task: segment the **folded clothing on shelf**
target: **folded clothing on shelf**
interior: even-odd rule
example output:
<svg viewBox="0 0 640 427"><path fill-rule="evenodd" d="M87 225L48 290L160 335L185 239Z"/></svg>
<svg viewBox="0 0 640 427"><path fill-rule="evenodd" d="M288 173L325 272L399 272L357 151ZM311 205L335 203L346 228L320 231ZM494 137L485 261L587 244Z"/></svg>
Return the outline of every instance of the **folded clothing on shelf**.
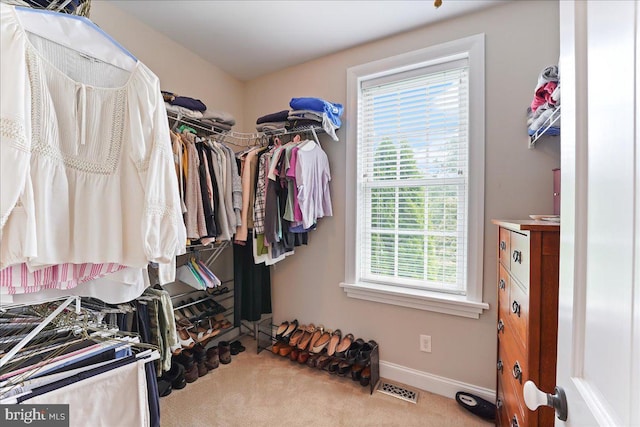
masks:
<svg viewBox="0 0 640 427"><path fill-rule="evenodd" d="M218 122L214 120L206 119L201 119L200 121L204 124L208 126L210 126L214 129L225 131L229 131L232 129L232 125L227 123L222 122Z"/></svg>
<svg viewBox="0 0 640 427"><path fill-rule="evenodd" d="M318 113L322 118L322 125L323 129L333 140L338 141L338 138L335 132L341 125L341 121L340 117L344 110L342 105L337 103L332 103L319 98L307 97L301 98L292 98L290 102L290 107L295 111L305 111Z"/></svg>
<svg viewBox="0 0 640 427"><path fill-rule="evenodd" d="M224 124L231 126L235 125L236 121L234 117L229 113L223 111L212 109L206 109L202 114L203 121L209 121L213 123Z"/></svg>
<svg viewBox="0 0 640 427"><path fill-rule="evenodd" d="M288 120L292 121L293 120L298 120L302 119L315 121L321 123L322 123L323 119L323 114L315 111L309 110L291 110L288 116Z"/></svg>
<svg viewBox="0 0 640 427"><path fill-rule="evenodd" d="M198 99L182 96L175 96L173 100L169 104L182 107L195 111L203 112L207 109L206 105Z"/></svg>
<svg viewBox="0 0 640 427"><path fill-rule="evenodd" d="M332 103L319 98L307 97L302 97L300 98L292 98L290 102L290 107L294 110L308 110L325 114L336 127L341 127L341 122L340 117L343 112L343 105L336 103Z"/></svg>
<svg viewBox="0 0 640 427"><path fill-rule="evenodd" d="M265 123L280 122L284 122L288 120L289 110L283 110L278 112L267 114L258 118L256 121L257 125Z"/></svg>
<svg viewBox="0 0 640 427"><path fill-rule="evenodd" d="M267 122L259 124L256 125L256 130L259 132L278 130L285 130L289 122L285 121L282 121L278 122Z"/></svg>
<svg viewBox="0 0 640 427"><path fill-rule="evenodd" d="M202 112L193 110L183 107L175 105L165 102L165 106L167 111L175 114L179 114L185 117L196 119L201 119L203 116Z"/></svg>

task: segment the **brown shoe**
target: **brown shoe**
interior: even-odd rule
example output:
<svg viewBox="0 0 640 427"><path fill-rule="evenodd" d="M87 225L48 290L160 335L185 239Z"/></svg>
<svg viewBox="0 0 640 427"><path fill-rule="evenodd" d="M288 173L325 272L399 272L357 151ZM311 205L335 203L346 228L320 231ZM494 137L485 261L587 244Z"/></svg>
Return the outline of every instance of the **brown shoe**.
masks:
<svg viewBox="0 0 640 427"><path fill-rule="evenodd" d="M310 351L317 354L321 353L324 349L329 343L332 336L329 332L324 332L312 345Z"/></svg>
<svg viewBox="0 0 640 427"><path fill-rule="evenodd" d="M353 381L360 381L361 377L361 374L364 368L364 366L359 364L356 364L351 367L351 376Z"/></svg>
<svg viewBox="0 0 640 427"><path fill-rule="evenodd" d="M342 330L338 329L331 334L330 340L327 348L327 352L328 356L333 356L335 352L336 348L341 340L341 331Z"/></svg>
<svg viewBox="0 0 640 427"><path fill-rule="evenodd" d="M231 362L231 358L230 345L228 341L221 341L218 343L219 361L219 362L223 364L227 364Z"/></svg>
<svg viewBox="0 0 640 427"><path fill-rule="evenodd" d="M207 349L206 353L206 357L205 364L208 369L211 370L218 368L219 364L219 350L217 346L215 346L208 349Z"/></svg>
<svg viewBox="0 0 640 427"><path fill-rule="evenodd" d="M313 324L309 324L302 337L298 343L297 345L298 349L302 350L306 350L308 347L312 337L315 332L316 328Z"/></svg>
<svg viewBox="0 0 640 427"><path fill-rule="evenodd" d="M306 325L302 325L295 330L291 336L288 343L291 346L297 346L297 345L302 337L305 333L306 329Z"/></svg>
<svg viewBox="0 0 640 427"><path fill-rule="evenodd" d="M279 355L284 357L289 356L293 348L291 345L283 345L279 350Z"/></svg>
<svg viewBox="0 0 640 427"><path fill-rule="evenodd" d="M335 356L342 358L346 357L345 356L345 352L349 349L355 338L353 334L349 333L340 340L340 342L335 349Z"/></svg>
<svg viewBox="0 0 640 427"><path fill-rule="evenodd" d="M291 361L296 361L300 352L297 348L292 348L291 352L289 353L289 357Z"/></svg>
<svg viewBox="0 0 640 427"><path fill-rule="evenodd" d="M282 341L278 341L272 345L272 349L271 349L274 354L278 355L280 350L283 346L288 345L284 342Z"/></svg>
<svg viewBox="0 0 640 427"><path fill-rule="evenodd" d="M194 363L188 370L185 370L185 378L187 382L187 383L191 383L197 380L199 376L198 373L198 364Z"/></svg>
<svg viewBox="0 0 640 427"><path fill-rule="evenodd" d="M209 372L209 370L206 365L205 361L204 361L197 363L198 371L198 377L201 377L205 375Z"/></svg>
<svg viewBox="0 0 640 427"><path fill-rule="evenodd" d="M317 327L313 333L309 342L308 349L311 352L313 348L322 336L323 336L324 332L324 327L321 325Z"/></svg>
<svg viewBox="0 0 640 427"><path fill-rule="evenodd" d="M361 373L359 383L364 387L368 386L370 384L371 374L370 367L368 366L363 369Z"/></svg>
<svg viewBox="0 0 640 427"><path fill-rule="evenodd" d="M326 355L320 355L316 363L316 367L319 369L325 369L331 361L333 357Z"/></svg>
<svg viewBox="0 0 640 427"><path fill-rule="evenodd" d="M306 363L308 367L315 368L317 367L318 359L320 358L320 354L312 353L308 358Z"/></svg>
<svg viewBox="0 0 640 427"><path fill-rule="evenodd" d="M298 356L297 361L301 364L305 364L309 358L310 354L308 351L301 351Z"/></svg>

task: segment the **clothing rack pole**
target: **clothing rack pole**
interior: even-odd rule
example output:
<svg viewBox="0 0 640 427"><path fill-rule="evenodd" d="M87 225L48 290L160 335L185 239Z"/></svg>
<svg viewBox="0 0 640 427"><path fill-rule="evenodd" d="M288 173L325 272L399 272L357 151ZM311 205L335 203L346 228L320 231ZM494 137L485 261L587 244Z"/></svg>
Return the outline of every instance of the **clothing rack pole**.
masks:
<svg viewBox="0 0 640 427"><path fill-rule="evenodd" d="M6 364L25 346L53 320L59 314L69 305L76 300L76 310L79 310L80 304L80 298L76 296L72 296L67 298L60 306L49 315L32 331L26 336L3 357L0 360L0 368Z"/></svg>

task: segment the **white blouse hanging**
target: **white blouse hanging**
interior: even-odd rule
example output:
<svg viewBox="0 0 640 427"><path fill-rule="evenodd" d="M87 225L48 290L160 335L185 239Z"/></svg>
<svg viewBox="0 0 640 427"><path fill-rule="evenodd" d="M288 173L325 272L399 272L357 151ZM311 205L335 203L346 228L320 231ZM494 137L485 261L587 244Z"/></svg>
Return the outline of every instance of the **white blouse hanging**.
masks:
<svg viewBox="0 0 640 427"><path fill-rule="evenodd" d="M2 3L0 11L1 100L0 143L0 237L3 251L0 256L0 268L24 262L32 269L48 265L66 263L117 263L134 268L145 268L149 262L160 263L160 282L172 281L175 274L175 256L185 252L186 233L183 224L166 114L158 78L143 64L124 52L98 31L78 30L78 21L67 15L60 19L18 10ZM37 26L37 34L26 28L31 19L48 26ZM96 47L88 51L82 48L93 43Z"/></svg>

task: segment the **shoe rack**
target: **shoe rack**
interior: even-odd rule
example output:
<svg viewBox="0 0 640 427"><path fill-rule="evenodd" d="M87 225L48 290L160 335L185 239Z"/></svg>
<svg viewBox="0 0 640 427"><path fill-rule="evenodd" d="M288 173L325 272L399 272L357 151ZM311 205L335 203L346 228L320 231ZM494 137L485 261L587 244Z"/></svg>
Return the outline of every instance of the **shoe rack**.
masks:
<svg viewBox="0 0 640 427"><path fill-rule="evenodd" d="M240 335L240 326L239 311L236 307L235 283L233 277L233 252L226 249L231 247L228 241L219 244L187 246L187 254L178 256L176 260L176 268L186 264L191 257L196 257L204 262L220 279L225 278L218 287L204 290L196 289L178 278L172 283L163 285L162 289L168 291L172 300L174 312L182 311L188 313L202 311L198 308L205 304L212 314L223 315L226 320L231 323L231 327L222 329L212 340L208 341L207 346L214 345L219 341L232 339ZM157 277L157 269L149 268L150 283L160 287ZM186 317L196 318L196 315ZM206 323L202 323L203 328Z"/></svg>
<svg viewBox="0 0 640 427"><path fill-rule="evenodd" d="M272 324L272 318L267 318L260 321L256 322L256 326L255 336L257 343L257 352L258 354L265 350L271 350L268 352L273 353L274 345L282 344L282 341L278 341L275 336L278 325ZM367 386L371 395L377 388L380 380L379 357L379 346L376 342L369 354L366 366L370 368L370 379ZM313 366L305 362L310 369L314 369L334 375L341 376L347 379L353 379L352 374L341 375L336 372L331 372L329 368L330 362L323 367ZM334 363L346 362L346 357L332 356ZM326 347L317 357L327 355ZM299 363L299 361L292 361L292 363Z"/></svg>

